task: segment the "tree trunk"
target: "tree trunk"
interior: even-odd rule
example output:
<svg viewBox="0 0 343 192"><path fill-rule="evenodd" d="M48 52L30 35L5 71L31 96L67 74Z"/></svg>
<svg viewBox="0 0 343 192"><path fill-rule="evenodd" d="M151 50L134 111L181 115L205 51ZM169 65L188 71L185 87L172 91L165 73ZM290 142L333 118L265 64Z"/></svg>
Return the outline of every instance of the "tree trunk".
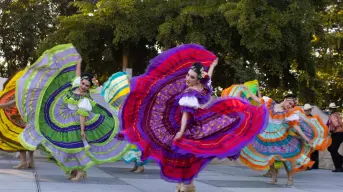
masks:
<svg viewBox="0 0 343 192"><path fill-rule="evenodd" d="M128 61L129 49L128 45L124 45L123 51L122 64L122 71L123 71L127 70L125 69L128 68Z"/></svg>

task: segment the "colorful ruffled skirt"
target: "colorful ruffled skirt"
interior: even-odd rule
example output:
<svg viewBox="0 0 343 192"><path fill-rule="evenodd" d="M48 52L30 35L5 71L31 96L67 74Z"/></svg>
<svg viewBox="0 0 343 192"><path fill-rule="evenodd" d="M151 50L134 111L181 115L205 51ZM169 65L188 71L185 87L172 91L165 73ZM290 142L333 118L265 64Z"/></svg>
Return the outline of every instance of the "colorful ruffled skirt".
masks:
<svg viewBox="0 0 343 192"><path fill-rule="evenodd" d="M221 96L222 97L228 97L226 96L237 97L242 98L247 100L252 104L256 106L259 105L258 103L254 101L250 95L238 84L234 84L229 87L223 90ZM250 92L256 95L258 90L259 85L257 80L254 80L246 82L243 84L250 90ZM277 159L274 163L274 167L277 169L279 169L283 167L283 165L282 161L277 161Z"/></svg>
<svg viewBox="0 0 343 192"><path fill-rule="evenodd" d="M173 140L176 133L180 130L182 113L177 98L184 91L186 74L194 62L199 62L203 64L205 68L209 67L216 57L216 56L199 45L190 44L177 47L162 53L151 61L144 75L131 79L130 91L131 90L120 111L121 124L122 132L129 141L137 145L142 152L142 160L154 159L159 165L161 169L161 177L167 181L183 183L190 183L207 164L215 157L222 158L230 157L234 159L239 157L240 150L255 138L254 137L264 129L268 118L266 107L254 107L244 100L234 98L216 99L212 101L203 109L198 109L193 115L194 121L188 125L184 137L177 141ZM207 132L206 137L200 133Z"/></svg>
<svg viewBox="0 0 343 192"><path fill-rule="evenodd" d="M15 152L19 151L26 150L20 143L18 139L19 134L22 133L25 127L25 123L21 117L16 106L12 106L8 108L0 109L0 149L4 151L11 152ZM11 101L15 99L15 92L16 82L24 73L23 71L19 71L13 78L11 78L8 82L4 88L0 93L0 103L2 104Z"/></svg>
<svg viewBox="0 0 343 192"><path fill-rule="evenodd" d="M243 149L240 156L240 160L249 167L256 170L267 170L271 164L272 164L276 161L284 161L292 174L306 169L314 164L309 157L314 150L318 150L321 151L327 149L331 144L331 138L328 137L328 130L319 117L316 116L308 118L300 108L297 113L300 117L300 127L304 133L313 143L310 145L305 143L301 137L287 124L281 124L269 123L265 131L257 136L255 140L249 145Z"/></svg>
<svg viewBox="0 0 343 192"><path fill-rule="evenodd" d="M148 160L142 161L141 159L142 153L138 148L137 146L133 145L129 151L123 156L123 160L127 163L131 163L134 162L136 166L143 166L149 163L152 160Z"/></svg>
<svg viewBox="0 0 343 192"><path fill-rule="evenodd" d="M103 84L103 86L101 90L101 94L104 98L111 106L115 110L119 110L120 106L121 107L130 91L129 79L126 73L124 72L118 72L114 74Z"/></svg>
<svg viewBox="0 0 343 192"><path fill-rule="evenodd" d="M114 110L119 110L122 105L127 97L130 91L129 79L126 73L124 72L118 72L114 74L104 83L101 92L106 102L107 101ZM132 145L129 151L123 156L123 160L127 163L129 163L134 162L136 166L142 166L150 162L150 160L142 161L141 158L141 152L136 145Z"/></svg>
<svg viewBox="0 0 343 192"><path fill-rule="evenodd" d="M16 99L19 111L27 122L27 125L24 132L20 135L19 139L22 145L31 150L36 149L40 144L51 154L63 170L69 172L76 169L81 170L85 170L93 165L120 160L125 153L131 148L127 142L114 139L118 132L118 120L116 116L113 116L110 110L98 104L94 106L88 117L86 117L85 128L86 140L82 139L80 133L80 116L75 110L71 110L65 100L65 96L71 88L71 83L75 77L76 63L80 56L71 44L57 46L45 52L38 60L38 61L26 69L25 74L17 82Z"/></svg>

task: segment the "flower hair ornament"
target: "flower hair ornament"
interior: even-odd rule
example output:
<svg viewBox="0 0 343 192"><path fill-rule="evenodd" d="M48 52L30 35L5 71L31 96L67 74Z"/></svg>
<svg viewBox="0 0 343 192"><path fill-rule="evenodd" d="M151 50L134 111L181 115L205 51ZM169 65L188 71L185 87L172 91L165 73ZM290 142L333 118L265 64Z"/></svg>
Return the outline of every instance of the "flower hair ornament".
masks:
<svg viewBox="0 0 343 192"><path fill-rule="evenodd" d="M99 87L99 81L94 77L93 76L92 80L91 80L93 85L92 88L96 88L95 89Z"/></svg>
<svg viewBox="0 0 343 192"><path fill-rule="evenodd" d="M203 71L202 72L200 80L201 79L205 79L203 78L208 79L209 77L209 76L207 72Z"/></svg>
<svg viewBox="0 0 343 192"><path fill-rule="evenodd" d="M191 68L193 71L197 73L197 77L200 81L200 83L205 84L207 84L209 82L210 78L208 74L204 70L204 68L201 63L197 62L193 64Z"/></svg>
<svg viewBox="0 0 343 192"><path fill-rule="evenodd" d="M200 71L201 73L198 78L199 78L201 83L203 84L207 84L209 82L210 78L207 72L204 71L204 67L203 69L202 67Z"/></svg>

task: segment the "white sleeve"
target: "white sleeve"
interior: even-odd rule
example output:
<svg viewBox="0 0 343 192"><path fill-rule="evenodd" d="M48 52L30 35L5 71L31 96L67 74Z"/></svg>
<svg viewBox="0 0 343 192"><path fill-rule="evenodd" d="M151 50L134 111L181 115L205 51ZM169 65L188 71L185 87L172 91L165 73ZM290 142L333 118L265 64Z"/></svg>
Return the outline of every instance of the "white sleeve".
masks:
<svg viewBox="0 0 343 192"><path fill-rule="evenodd" d="M272 99L266 96L264 96L263 95L262 100L266 103L270 100Z"/></svg>
<svg viewBox="0 0 343 192"><path fill-rule="evenodd" d="M72 83L72 87L75 87L80 86L81 78L82 77L79 77L75 78L75 79Z"/></svg>
<svg viewBox="0 0 343 192"><path fill-rule="evenodd" d="M200 105L197 98L193 96L186 96L182 97L179 101L179 104L180 106L189 107L196 109L197 109L201 106Z"/></svg>
<svg viewBox="0 0 343 192"><path fill-rule="evenodd" d="M78 108L88 111L92 111L92 106L88 98L83 98L83 100L82 98L80 102L79 100Z"/></svg>
<svg viewBox="0 0 343 192"><path fill-rule="evenodd" d="M293 114L289 116L284 119L288 122L291 121L299 121L300 119L299 115L297 114Z"/></svg>

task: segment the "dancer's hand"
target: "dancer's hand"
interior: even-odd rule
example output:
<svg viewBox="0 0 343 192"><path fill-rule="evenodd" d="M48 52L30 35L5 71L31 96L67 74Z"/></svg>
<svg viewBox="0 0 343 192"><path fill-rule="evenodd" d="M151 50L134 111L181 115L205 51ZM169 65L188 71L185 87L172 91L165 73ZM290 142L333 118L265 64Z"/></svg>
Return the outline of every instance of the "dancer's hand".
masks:
<svg viewBox="0 0 343 192"><path fill-rule="evenodd" d="M310 146L312 143L312 142L309 138L305 138L305 140Z"/></svg>
<svg viewBox="0 0 343 192"><path fill-rule="evenodd" d="M86 137L85 132L83 131L81 131L81 135L82 139L84 139L85 141Z"/></svg>
<svg viewBox="0 0 343 192"><path fill-rule="evenodd" d="M182 132L177 132L177 133L174 138L174 140L175 140L182 139L180 138L184 135L183 134Z"/></svg>
<svg viewBox="0 0 343 192"><path fill-rule="evenodd" d="M240 87L244 90L248 90L248 88L243 84L241 84Z"/></svg>

